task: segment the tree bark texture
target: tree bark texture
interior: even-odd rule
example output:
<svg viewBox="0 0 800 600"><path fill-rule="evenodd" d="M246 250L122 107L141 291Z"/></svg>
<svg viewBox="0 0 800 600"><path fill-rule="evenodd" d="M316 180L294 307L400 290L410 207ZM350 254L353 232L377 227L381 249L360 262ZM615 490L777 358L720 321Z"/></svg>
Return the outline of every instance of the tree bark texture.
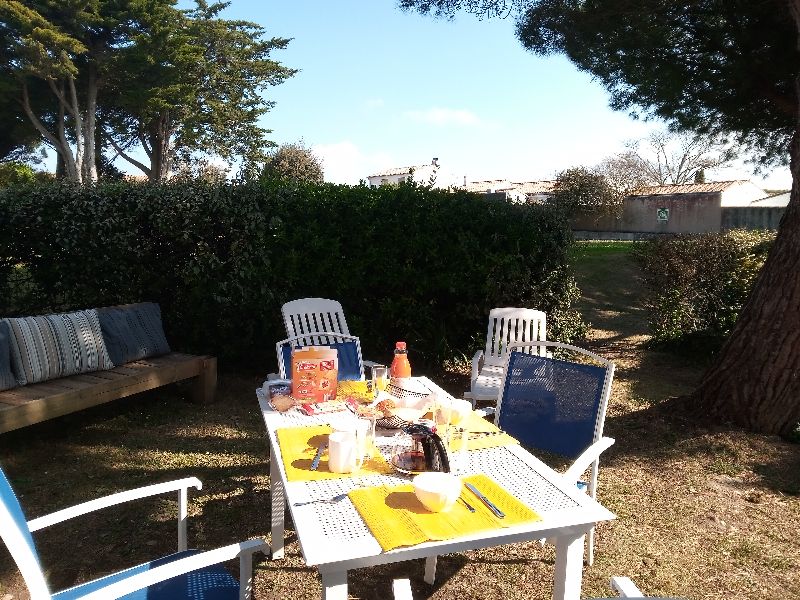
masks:
<svg viewBox="0 0 800 600"><path fill-rule="evenodd" d="M749 430L786 436L792 434L800 421L800 122L796 122L790 150L792 181L790 200L773 247L736 324L717 361L706 373L692 398L696 404L695 408L706 417L721 421L730 421ZM787 0L798 29L798 40L800 40L800 0ZM800 101L800 79L796 83L796 98Z"/></svg>

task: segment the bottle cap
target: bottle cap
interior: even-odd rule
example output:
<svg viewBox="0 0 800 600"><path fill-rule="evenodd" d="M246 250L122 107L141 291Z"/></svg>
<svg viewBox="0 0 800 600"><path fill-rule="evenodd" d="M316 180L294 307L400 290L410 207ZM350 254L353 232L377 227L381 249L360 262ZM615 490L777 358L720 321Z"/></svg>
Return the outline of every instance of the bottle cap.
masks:
<svg viewBox="0 0 800 600"><path fill-rule="evenodd" d="M398 341L397 343L396 341L396 349L401 350L406 350L406 342L402 341Z"/></svg>

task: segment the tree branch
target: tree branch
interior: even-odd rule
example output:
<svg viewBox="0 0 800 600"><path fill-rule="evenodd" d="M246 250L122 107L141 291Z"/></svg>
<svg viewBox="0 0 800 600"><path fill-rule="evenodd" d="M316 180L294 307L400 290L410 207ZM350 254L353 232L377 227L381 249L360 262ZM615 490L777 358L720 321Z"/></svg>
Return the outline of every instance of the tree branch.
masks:
<svg viewBox="0 0 800 600"><path fill-rule="evenodd" d="M135 159L126 153L115 141L111 136L104 135L104 139L108 140L119 156L138 168L146 175L150 178L151 169L139 161Z"/></svg>
<svg viewBox="0 0 800 600"><path fill-rule="evenodd" d="M139 132L138 137L139 141L148 157L152 160L152 150L149 144L145 135Z"/></svg>
<svg viewBox="0 0 800 600"><path fill-rule="evenodd" d="M41 122L33 112L30 104L30 100L28 92L27 84L23 82L22 87L23 100L21 104L25 113L35 128L56 150L58 152L63 155L63 150L57 137L50 132Z"/></svg>

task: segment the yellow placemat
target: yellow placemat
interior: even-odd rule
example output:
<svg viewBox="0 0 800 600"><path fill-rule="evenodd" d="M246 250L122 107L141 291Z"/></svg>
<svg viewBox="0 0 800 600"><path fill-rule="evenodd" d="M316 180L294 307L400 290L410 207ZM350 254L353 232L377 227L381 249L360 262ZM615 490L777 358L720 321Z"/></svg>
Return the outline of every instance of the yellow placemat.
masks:
<svg viewBox="0 0 800 600"><path fill-rule="evenodd" d="M492 423L473 411L462 426L466 430L468 438L467 445L467 450L477 450L520 443L516 439L502 431Z"/></svg>
<svg viewBox="0 0 800 600"><path fill-rule="evenodd" d="M472 514L460 500L449 511L438 513L429 512L416 498L411 484L391 487L385 486L357 489L350 492L348 496L385 552L402 546L410 546L429 541L439 541L479 532L541 520L540 516L531 510L486 475L475 475L464 478L490 499L506 516L502 519L497 517L471 492L464 487L461 497L477 510Z"/></svg>
<svg viewBox="0 0 800 600"><path fill-rule="evenodd" d="M332 429L329 425L315 425L317 426L282 428L276 431L281 452L282 458L288 481L306 481L330 479L365 475L390 473L392 469L376 448L372 448L372 457L365 461L361 469L353 473L334 473L329 470L327 448L323 454L317 469L313 472L310 467L319 445L326 441Z"/></svg>

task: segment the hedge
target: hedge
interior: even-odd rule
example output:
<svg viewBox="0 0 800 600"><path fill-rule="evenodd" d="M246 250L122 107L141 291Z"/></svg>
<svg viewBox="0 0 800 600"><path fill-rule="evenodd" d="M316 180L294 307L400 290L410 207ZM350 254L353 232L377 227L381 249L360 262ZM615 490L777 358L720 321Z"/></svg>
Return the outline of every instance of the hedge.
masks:
<svg viewBox="0 0 800 600"><path fill-rule="evenodd" d="M189 352L215 353L225 363L274 369L274 343L285 336L279 307L290 299L309 296L336 298L342 303L352 332L361 337L365 355L389 361L394 340L407 340L413 361L423 366L461 353L470 354L483 340L488 312L494 306L515 305L535 307L547 311L551 338L569 340L582 331L582 323L571 305L579 293L566 263L572 235L563 219L545 208L492 201L466 193L431 190L410 185L377 188L269 182L243 184L191 182L157 185L125 182L83 187L62 183L42 184L0 191L0 289L25 272L24 287L17 280L3 297L0 315L29 314L147 300L160 302L171 346Z"/></svg>
<svg viewBox="0 0 800 600"><path fill-rule="evenodd" d="M643 269L650 329L655 343L693 344L697 350L712 351L717 350L730 332L774 241L775 232L734 230L729 232L687 235L649 240L638 245L634 253Z"/></svg>

